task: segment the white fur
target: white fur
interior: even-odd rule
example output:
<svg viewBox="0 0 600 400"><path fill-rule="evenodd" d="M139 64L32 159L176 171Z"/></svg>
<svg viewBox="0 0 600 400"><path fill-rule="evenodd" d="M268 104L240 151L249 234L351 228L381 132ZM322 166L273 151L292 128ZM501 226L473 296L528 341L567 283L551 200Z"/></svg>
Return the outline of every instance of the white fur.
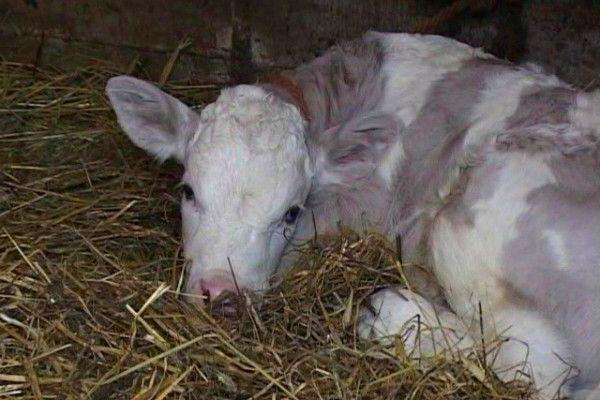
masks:
<svg viewBox="0 0 600 400"><path fill-rule="evenodd" d="M519 70L510 72L488 79L480 100L471 114L470 127L466 135L465 148L476 148L488 138L503 131L506 125L506 120L515 113L520 102L521 96L527 89L535 85L545 87L557 86L560 82L554 77L536 74L525 70Z"/></svg>
<svg viewBox="0 0 600 400"><path fill-rule="evenodd" d="M474 157L484 143L493 141L496 136L505 130L507 121L515 112L519 105L522 94L533 87L551 87L556 86L560 83L555 77L542 75L526 70L521 70L490 77L485 83L486 87L482 92L481 98L470 115L469 128L466 135L463 147L464 153L461 159L450 173L450 178L445 186L439 188L438 194L441 199L445 199L451 192L460 178L462 168L471 165Z"/></svg>
<svg viewBox="0 0 600 400"><path fill-rule="evenodd" d="M193 199L182 199L182 208L184 253L190 261L188 289L203 292L203 282L231 280L241 289L257 291L265 288L287 243L286 236L291 238L296 224L286 224L283 219L287 209L295 205L302 206L308 194L313 173L304 136L305 123L298 109L256 86L242 85L224 90L216 101L206 107L199 116L188 107L149 83L130 77L115 77L107 85L107 92L122 126L134 143L163 160L173 156L185 166L183 181L194 191Z"/></svg>
<svg viewBox="0 0 600 400"><path fill-rule="evenodd" d="M378 38L383 45L386 56L382 69L382 73L386 79L386 86L381 111L395 114L406 127L414 121L424 105L428 97L431 88L443 75L460 69L465 61L477 57L489 58L490 56L476 49L453 40L437 36L403 34L386 34L370 32L370 36ZM387 184L391 185L395 177L400 163L404 156L403 145L399 142L391 148L379 167L379 174Z"/></svg>
<svg viewBox="0 0 600 400"><path fill-rule="evenodd" d="M136 145L152 154L161 162L172 157L182 162L190 135L194 132L198 122L198 115L180 101L162 91L150 83L127 76L118 76L110 79L106 86L106 93L110 100L117 115L117 119L130 138Z"/></svg>
<svg viewBox="0 0 600 400"><path fill-rule="evenodd" d="M515 228L518 219L528 208L525 197L534 190L556 181L541 155L508 154L491 155L486 162L504 166L499 175L493 195L474 205L474 226L454 224L442 214L435 220L431 238L434 272L445 292L448 301L461 319L468 324L474 337L478 337L479 329L478 305L482 303L488 340L498 335L511 338L496 354L494 369L505 379L511 378L517 370L529 372L540 389L542 398L552 398L570 371L563 360L570 361L570 352L562 337L536 312L520 310L504 301L498 283L502 277L501 251L504 244L517 236ZM454 177L447 188L440 188L440 198L447 196L459 177L459 168L469 164L470 151L491 140L505 130L506 122L517 110L522 95L530 90L561 85L556 77L541 75L539 71L522 69L489 78L480 100L472 113L464 147L464 158L450 174ZM432 65L425 61L428 52L419 48L419 39L401 37L388 39L397 49L399 66L390 61L386 62L390 81L387 103L398 107L396 113L406 125L412 122L422 107L434 82L443 74L459 69L465 60L473 57L473 53L450 45L445 49L449 55ZM425 320L433 308L411 298L408 302L391 291L375 294L371 302L373 306L381 308L380 316L375 316L363 309L359 333L364 337L378 337L389 344L391 334L406 335L406 327L418 308ZM584 128L599 127L594 107L600 104L594 96L579 97L578 105L571 113L571 118ZM391 151L381 170L383 178L390 182L403 153L400 147ZM557 257L567 265L562 237L545 232ZM404 104L404 93L411 93L410 104ZM438 45L444 47L446 42L440 41ZM412 47L406 43L418 43ZM455 324L451 317L447 322Z"/></svg>
<svg viewBox="0 0 600 400"><path fill-rule="evenodd" d="M489 164L505 165L500 172L493 195L477 203L472 207L475 214L474 226L458 225L447 219L442 213L435 222L431 239L435 273L446 293L448 301L464 322L471 322L471 332L476 336L479 330L478 305L482 305L488 340L497 335L507 336L515 339L502 347L498 359L497 371L502 371L509 366L516 366L525 359L524 351L529 349L529 358L527 366L533 368L533 377L546 398L551 398L563 381L566 367L559 357L569 360L569 352L561 337L555 332L554 328L533 311L523 311L506 302L503 291L498 285L503 278L511 280L503 275L501 252L504 244L517 236L516 227L518 217L528 209L526 198L535 189L554 182L552 172L544 162L543 156L517 153L490 156Z"/></svg>
<svg viewBox="0 0 600 400"><path fill-rule="evenodd" d="M186 106L154 88L129 78L118 78L107 88L122 125L135 143L162 159L174 156L184 163L186 171L183 180L195 191L195 200L182 200L184 249L187 258L191 259L190 282L230 275L232 269L239 287L255 291L265 288L286 244L285 231L291 236L295 227L283 224L282 219L289 206L305 204L313 174L304 137L304 122L297 108L270 95L259 87L244 85L224 90L216 102L206 107L198 119ZM437 312L425 299L409 291L391 289L380 291L370 299L375 315L363 308L358 328L360 335L390 343L390 335L403 334L406 349L424 357L448 346L459 351L472 345L479 332L478 304L482 305L487 338L500 334L513 339L500 349L495 367L506 378L507 370L525 358L544 397L552 396L564 376L566 367L559 357L569 361L569 350L560 335L537 312L520 309L507 302L498 283L504 278L501 261L502 246L515 237L518 218L528 209L526 198L534 190L555 181L541 154L507 153L490 154L481 168L495 166L500 169L494 192L474 205L474 225L457 224L443 211L434 219L430 240L434 271L450 305L459 317L446 311ZM386 86L380 111L394 114L406 127L413 122L423 107L434 84L446 74L459 70L468 59L491 57L478 50L452 40L435 36L373 33L384 47L385 58L382 70ZM477 147L504 130L506 121L517 109L521 95L534 86L549 87L560 84L556 78L542 75L530 68L490 78L482 97L472 114L471 127L467 134L463 164L468 163L469 149ZM140 102L139 106L155 103L158 111L176 110L172 120L179 131L176 136L164 126L147 134L135 113L136 91L156 102ZM597 134L600 130L600 92L578 95L576 106L570 112L571 121L579 129ZM391 147L379 167L379 174L390 187L405 153L399 141ZM549 231L543 233L560 258L564 254L562 238ZM415 315L420 315L426 329L416 344ZM337 178L319 170L325 161L317 158L315 169L324 174L319 181L332 183ZM439 188L441 198L450 193L450 187ZM456 183L459 169L450 172Z"/></svg>
<svg viewBox="0 0 600 400"><path fill-rule="evenodd" d="M451 193L460 178L462 169L471 165L474 157L484 143L493 141L497 135L505 130L507 121L515 112L519 105L522 94L533 87L553 87L561 84L555 76L539 75L536 70L531 71L523 69L491 77L485 82L485 88L482 92L481 98L470 115L469 128L466 135L463 147L464 151L462 158L449 173L449 178L446 184L438 189L438 197L443 200Z"/></svg>
<svg viewBox="0 0 600 400"><path fill-rule="evenodd" d="M557 268L562 269L568 269L570 262L566 245L565 240L560 233L554 230L545 230L542 234L543 236L548 242L553 252L556 259L557 264Z"/></svg>
<svg viewBox="0 0 600 400"><path fill-rule="evenodd" d="M478 311L478 301L482 301L485 310L493 310L501 295L496 285L494 277L502 278L501 250L504 243L517 237L516 224L520 215L528 209L526 198L531 191L555 181L552 172L544 162L543 156L518 153L490 154L487 163L491 166L503 166L495 183L496 187L492 196L476 203L472 208L475 215L474 226L453 224L443 213L435 220L432 235L432 248L433 260L436 276L448 295L452 307L461 317L474 318Z"/></svg>
<svg viewBox="0 0 600 400"><path fill-rule="evenodd" d="M396 337L401 337L407 356L418 358L426 358L449 351L454 354L473 350L475 344L464 323L454 314L445 310L437 310L424 298L406 289L389 288L381 290L369 298L369 307L362 306L359 316L358 333L363 339L375 339L383 345L392 346ZM551 325L534 312L510 309L495 310L493 317L493 324L504 327L500 333L503 343L488 342L488 362L498 376L506 381L528 377L538 384L541 399L551 400L560 388L562 396L569 392L559 387L565 379L573 376L574 372L567 360L558 356L568 354L568 347Z"/></svg>
<svg viewBox="0 0 600 400"><path fill-rule="evenodd" d="M398 141L394 142L383 159L380 163L378 167L378 172L388 188L392 188L394 184L399 171L398 165L404 157L404 151L401 140L396 140Z"/></svg>
<svg viewBox="0 0 600 400"><path fill-rule="evenodd" d="M497 308L493 310L493 314L487 320L492 320L500 336L509 340L488 355L488 362L501 379L508 381L515 379L531 377L536 386L542 399L552 400L560 389L563 396L569 394L568 389L561 387L565 379L573 377L577 373L573 369L568 346L563 337L559 335L553 326L535 311L524 310L513 307L508 307L503 309Z"/></svg>
<svg viewBox="0 0 600 400"><path fill-rule="evenodd" d="M185 160L186 173L182 179L194 188L196 203L183 200L182 209L184 249L187 258L192 260L189 279L191 285L197 279L209 280L216 276L231 275L229 264L231 262L237 284L242 288L255 291L264 289L286 244L284 229L289 238L293 233L293 226L286 226L282 220L287 209L293 205L303 205L307 195L312 174L303 135L304 123L300 114L295 107L267 94L262 88L242 85L224 90L215 103L202 112L201 125L187 148Z"/></svg>
<svg viewBox="0 0 600 400"><path fill-rule="evenodd" d="M600 137L600 90L589 93L579 93L577 96L575 105L569 112L571 121L576 127L586 131L590 131L595 135Z"/></svg>
<svg viewBox="0 0 600 400"><path fill-rule="evenodd" d="M399 335L402 339L406 353L410 356L415 358L430 357L448 351L454 352L472 348L473 344L465 326L454 314L444 310L438 311L426 300L417 294L406 289L397 289L390 288L381 290L369 298L370 308L363 307L359 315L358 334L364 339L370 339L375 338L384 345L393 345L395 335Z"/></svg>
<svg viewBox="0 0 600 400"><path fill-rule="evenodd" d="M382 111L396 114L403 123L407 126L414 121L427 99L431 86L447 73L459 70L465 61L477 57L487 58L492 57L479 50L459 42L439 36L421 35L414 35L401 33L395 34L373 33L371 35L378 38L383 45L386 56L382 71L387 80Z"/></svg>
<svg viewBox="0 0 600 400"><path fill-rule="evenodd" d="M574 400L600 400L600 382L595 388L591 389L582 389L578 390L573 393L572 398Z"/></svg>

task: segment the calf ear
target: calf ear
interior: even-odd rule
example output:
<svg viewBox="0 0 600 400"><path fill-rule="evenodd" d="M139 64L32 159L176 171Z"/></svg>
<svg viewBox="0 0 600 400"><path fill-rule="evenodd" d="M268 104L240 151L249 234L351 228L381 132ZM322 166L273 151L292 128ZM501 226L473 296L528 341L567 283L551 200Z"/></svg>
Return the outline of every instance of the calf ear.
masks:
<svg viewBox="0 0 600 400"><path fill-rule="evenodd" d="M319 169L324 173L322 177L332 182L348 184L354 180L366 177L373 173L382 162L390 149L392 144L399 140L399 135L401 122L392 116L385 114L375 114L352 120L342 126L331 129L324 133L326 142L324 147L325 157L321 157L322 164Z"/></svg>
<svg viewBox="0 0 600 400"><path fill-rule="evenodd" d="M183 103L149 83L129 76L118 76L110 79L106 86L106 93L115 112L120 125L131 140L139 147L152 154L162 161L172 157L182 162L189 137L193 134L199 122L199 116Z"/></svg>

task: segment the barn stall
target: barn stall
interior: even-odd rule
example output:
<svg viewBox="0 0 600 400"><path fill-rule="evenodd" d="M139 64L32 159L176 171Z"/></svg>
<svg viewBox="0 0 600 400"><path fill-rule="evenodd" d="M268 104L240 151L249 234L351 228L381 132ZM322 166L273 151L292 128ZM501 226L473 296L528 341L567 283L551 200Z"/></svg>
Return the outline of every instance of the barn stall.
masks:
<svg viewBox="0 0 600 400"><path fill-rule="evenodd" d="M422 267L402 264L395 245L372 233L341 231L338 237L318 237L300 248L298 265L257 307L249 302L238 318L224 318L187 303L181 295L185 271L180 242L179 197L180 167L171 161L161 166L133 145L118 128L103 91L109 77L125 73L152 80L168 92L199 108L213 100L224 85L254 81L263 73L296 66L341 39L354 37L367 29L435 33L454 37L512 61L534 61L580 88L600 87L600 5L591 1L369 1L171 1L114 1L68 2L37 0L4 0L0 2L0 80L0 397L19 399L167 399L339 399L397 398L502 399L531 398L531 387L521 380L501 384L481 359L497 343L481 343L465 356L442 350L433 359L419 360L406 353L400 339L391 349L358 340L355 333L358 305L374 288L395 283L410 286L408 270Z"/></svg>

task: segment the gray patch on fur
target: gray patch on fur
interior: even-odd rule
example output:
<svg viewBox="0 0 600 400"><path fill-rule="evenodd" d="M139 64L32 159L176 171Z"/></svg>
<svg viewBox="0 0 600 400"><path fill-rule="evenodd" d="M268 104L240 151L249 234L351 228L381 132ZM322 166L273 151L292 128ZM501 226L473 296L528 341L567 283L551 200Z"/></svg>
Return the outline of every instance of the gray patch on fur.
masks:
<svg viewBox="0 0 600 400"><path fill-rule="evenodd" d="M569 122L569 118L568 113L570 108L574 103L576 93L574 90L564 87L558 87L546 89L539 88L535 86L526 90L530 93L521 96L520 103L515 113L507 120L507 129L520 129L542 124L563 124Z"/></svg>
<svg viewBox="0 0 600 400"><path fill-rule="evenodd" d="M301 86L309 113L307 143L313 162L324 153L322 168L340 179L324 184L318 175L307 203L308 210L299 221L296 235L298 239L312 237L315 229L320 233L335 230L340 226L350 227L359 231L383 225L386 212L390 208L391 195L375 172L379 161L386 153L394 141L399 140L402 123L393 115L378 111L383 100L385 83L381 69L384 59L384 52L379 40L366 36L360 39L341 43L327 51L324 55L287 74ZM315 216L316 228L311 216Z"/></svg>
<svg viewBox="0 0 600 400"><path fill-rule="evenodd" d="M557 182L533 191L528 197L529 210L520 217L517 223L518 236L505 245L503 258L514 289L522 296L526 298L564 333L572 350L575 364L582 372L574 383L578 388L597 383L600 378L600 285L597 278L600 267L600 168L600 146L597 138L589 132L579 130L570 124L568 113L575 101L575 91L565 88L556 88L537 92L523 97L519 109L509 121L509 131L498 137L498 144L504 149L511 151L542 152L548 155L548 163ZM552 244L544 233L549 231L561 237L567 265L560 265Z"/></svg>
<svg viewBox="0 0 600 400"><path fill-rule="evenodd" d="M447 74L438 81L431 90L426 103L415 120L405 131L403 138L405 157L400 168L402 172L395 190L393 207L388 222L388 229L395 229L403 238L403 252L411 262L423 262L426 258L427 232L433 215L451 200L452 195L445 199L440 199L438 191L449 183L456 168L466 168L479 162L473 158L467 165L459 165L465 161L468 154L478 154L477 149L465 149L464 142L470 123L469 119L474 107L479 101L487 80L491 75L504 73L514 67L497 60L485 60L475 59L468 62L458 71ZM459 181L456 188L464 187L467 182ZM467 221L470 217L465 212L464 217Z"/></svg>
<svg viewBox="0 0 600 400"><path fill-rule="evenodd" d="M577 155L596 152L600 144L600 138L589 132L583 132L576 129L570 124L565 124L555 125L540 125L523 128L517 128L506 131L496 137L496 142L498 150L505 150L509 151L518 150L525 151L530 153L541 152L548 152L559 153L563 155Z"/></svg>
<svg viewBox="0 0 600 400"><path fill-rule="evenodd" d="M539 310L569 341L575 364L582 372L574 384L582 388L600 380L600 308L600 283L595 279L600 265L600 163L600 146L594 137L570 124L568 113L574 102L576 92L567 88L540 89L533 86L523 97L516 112L507 122L507 130L496 137L496 146L483 148L479 153L483 158L489 151L532 152L547 154L549 164L557 183L533 191L528 198L529 210L520 217L516 227L519 236L504 245L503 256L507 279L515 296L514 304ZM489 159L467 172L468 180L463 192L452 198L442 209L444 216L460 226L468 225L473 219L472 205L491 197L497 189L497 177L503 166L503 160L493 161ZM559 265L559 260L544 232L549 230L559 234L565 243L564 249L568 254L568 265Z"/></svg>
<svg viewBox="0 0 600 400"><path fill-rule="evenodd" d="M382 100L385 83L380 72L384 59L384 52L379 41L366 36L360 39L341 43L327 51L325 54L309 63L296 68L291 76L301 86L309 111L310 118L309 133L309 138L316 141L322 133L333 127L341 125L359 116L363 116L375 110Z"/></svg>
<svg viewBox="0 0 600 400"><path fill-rule="evenodd" d="M314 234L313 213L318 233L335 230L338 224L358 229L376 228L391 236L401 234L403 261L422 262L427 260L427 235L432 219L441 211L455 219L457 225L469 225L475 219L471 205L493 195L497 188L496 177L503 167L502 162L483 162L488 152L503 151L546 152L554 157L550 163L558 183L535 191L528 200L532 208L517 221L519 237L506 245L505 260L514 294L523 300L522 305L538 308L570 338L577 364L584 372L577 384L584 385L598 379L600 348L598 341L600 300L595 295L600 289L595 279L600 258L600 182L597 143L586 133L572 129L567 112L573 103L575 91L561 87L549 89L533 86L526 91L516 112L507 122L507 130L496 137L496 145L483 144L477 149L465 149L465 137L470 125L470 118L489 77L519 69L502 61L473 59L456 72L449 73L434 84L423 108L410 126L403 127L394 116L378 113L385 85L379 73L384 56L377 42L365 40L347 43L333 49L320 58L292 73L303 89L311 116L307 141L313 157L320 151L327 151L327 168L332 168L341 179L323 184L317 179L308 200L307 209L299 222L296 239L310 238ZM394 141L401 139L405 154L396 186L390 192L375 172L376 161ZM540 232L551 227L567 237L567 247L574 264L562 271L546 238ZM347 154L365 158L359 171L343 166ZM440 199L439 191L451 183L455 192ZM456 181L456 170L464 167L461 178Z"/></svg>
<svg viewBox="0 0 600 400"><path fill-rule="evenodd" d="M577 92L567 87L560 87L545 89L535 87L529 90L529 94L522 96L518 109L508 121L506 131L496 137L497 148L501 150L521 150L529 152L553 152L568 155L596 152L600 142L600 138L590 132L577 129L570 123L569 110L574 106Z"/></svg>
<svg viewBox="0 0 600 400"><path fill-rule="evenodd" d="M575 92L564 87L541 91L525 96L522 100L519 109L509 121L509 131L497 141L510 150L548 153L549 163L557 183L540 188L528 196L529 210L519 218L517 225L518 237L505 245L504 259L508 269L507 275L518 278L511 280L516 290L525 297L564 333L572 349L575 363L582 373L575 381L575 386L584 387L600 380L600 282L596 280L600 264L600 149L597 137L587 132L577 130L569 122L568 112L575 100ZM553 231L563 239L568 265L560 265L551 243L543 234L547 231Z"/></svg>
<svg viewBox="0 0 600 400"><path fill-rule="evenodd" d="M598 174L600 164L596 158L595 167L592 163L586 167L576 159L561 158L552 160L551 164L557 176L561 176L556 185L547 185L528 195L529 210L520 217L517 225L518 237L505 245L504 260L508 269L507 274L518 291L533 301L536 307L562 331L566 333L577 365L582 371L577 383L584 384L600 381L600 292L600 283L597 279L600 266L600 178ZM555 232L563 239L568 265L559 265L551 244L544 235L545 230Z"/></svg>

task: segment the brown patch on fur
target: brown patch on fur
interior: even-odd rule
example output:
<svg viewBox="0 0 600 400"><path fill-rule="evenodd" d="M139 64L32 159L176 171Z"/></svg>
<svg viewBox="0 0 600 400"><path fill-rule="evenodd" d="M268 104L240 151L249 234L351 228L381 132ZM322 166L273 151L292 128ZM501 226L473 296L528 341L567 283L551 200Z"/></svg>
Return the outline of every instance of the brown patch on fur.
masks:
<svg viewBox="0 0 600 400"><path fill-rule="evenodd" d="M534 301L530 298L521 292L511 283L504 279L500 279L498 282L502 295L501 300L501 304L508 304L516 306L521 309L526 310L534 310L536 309Z"/></svg>
<svg viewBox="0 0 600 400"><path fill-rule="evenodd" d="M424 266L410 265L402 269L407 280L410 284L410 289L426 298L437 310L443 309L447 310L450 308L445 298L443 290L433 274L429 267Z"/></svg>
<svg viewBox="0 0 600 400"><path fill-rule="evenodd" d="M258 79L258 83L269 84L279 88L287 93L293 101L293 104L298 107L304 119L310 120L309 110L302 90L296 81L282 74L268 74L262 76Z"/></svg>

